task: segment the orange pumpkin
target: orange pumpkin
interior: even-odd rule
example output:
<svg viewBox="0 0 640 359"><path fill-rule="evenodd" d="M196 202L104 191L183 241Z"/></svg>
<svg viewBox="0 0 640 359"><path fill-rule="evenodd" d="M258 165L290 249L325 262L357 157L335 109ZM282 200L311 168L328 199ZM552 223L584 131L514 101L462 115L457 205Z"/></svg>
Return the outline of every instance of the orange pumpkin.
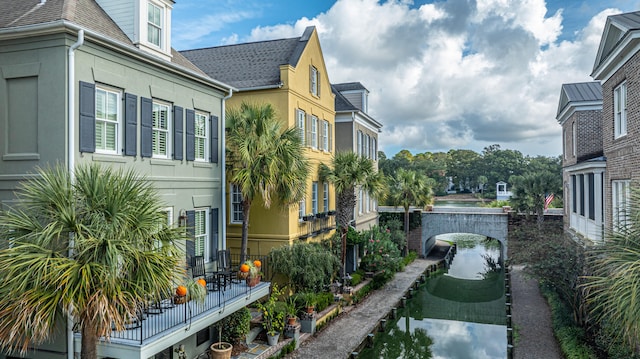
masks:
<svg viewBox="0 0 640 359"><path fill-rule="evenodd" d="M207 284L205 280L206 279L201 278L196 281L201 285L201 286L206 287L206 283Z"/></svg>
<svg viewBox="0 0 640 359"><path fill-rule="evenodd" d="M176 290L176 295L179 296L185 296L187 293L187 288L184 286L178 286Z"/></svg>
<svg viewBox="0 0 640 359"><path fill-rule="evenodd" d="M249 272L250 268L249 265L245 264L242 264L240 267L240 271L244 273Z"/></svg>
<svg viewBox="0 0 640 359"><path fill-rule="evenodd" d="M261 261L259 260L254 260L253 264L257 267L261 267Z"/></svg>

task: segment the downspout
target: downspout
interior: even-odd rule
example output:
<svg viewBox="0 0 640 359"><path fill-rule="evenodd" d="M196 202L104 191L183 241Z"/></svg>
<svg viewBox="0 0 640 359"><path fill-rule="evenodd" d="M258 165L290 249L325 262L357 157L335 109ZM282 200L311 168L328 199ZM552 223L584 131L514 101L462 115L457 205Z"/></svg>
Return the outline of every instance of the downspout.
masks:
<svg viewBox="0 0 640 359"><path fill-rule="evenodd" d="M222 228L221 235L223 242L223 249L227 249L226 234L227 215L226 206L226 100L232 97L233 93L233 89L229 88L229 94L221 99L221 112L222 110L221 119L221 147L222 151L221 162L222 171L221 176L221 194L222 218L223 222L221 228Z"/></svg>
<svg viewBox="0 0 640 359"><path fill-rule="evenodd" d="M68 164L68 170L72 182L74 178L75 154L75 144L74 140L75 136L75 75L75 55L74 51L84 44L84 30L80 29L77 35L77 41L69 48L68 53L68 133L67 144L68 152L67 156ZM67 319L67 359L74 359L74 351L73 319L71 315L71 307ZM69 256L73 256L73 234L70 232Z"/></svg>

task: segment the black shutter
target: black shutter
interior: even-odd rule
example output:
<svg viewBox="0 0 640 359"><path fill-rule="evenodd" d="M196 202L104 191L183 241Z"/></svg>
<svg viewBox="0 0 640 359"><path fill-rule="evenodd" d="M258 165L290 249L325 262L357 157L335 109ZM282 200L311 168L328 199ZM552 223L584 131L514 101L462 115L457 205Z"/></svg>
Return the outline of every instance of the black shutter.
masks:
<svg viewBox="0 0 640 359"><path fill-rule="evenodd" d="M137 156L137 112L138 114L137 105L137 96L129 93L125 93L125 155L130 156Z"/></svg>
<svg viewBox="0 0 640 359"><path fill-rule="evenodd" d="M79 86L79 148L80 152L88 152L92 153L95 152L95 84L80 81Z"/></svg>
<svg viewBox="0 0 640 359"><path fill-rule="evenodd" d="M191 210L192 211L186 211L187 217L187 228L188 238L186 242L185 250L186 258L186 264L191 267L192 259L195 255L195 241L194 243L195 235L195 211Z"/></svg>
<svg viewBox="0 0 640 359"><path fill-rule="evenodd" d="M152 138L153 122L152 115L153 107L151 99L142 97L141 100L141 157L152 157L153 150L152 149Z"/></svg>
<svg viewBox="0 0 640 359"><path fill-rule="evenodd" d="M219 120L217 116L210 116L210 139L211 137L210 146L210 162L215 163L219 162L218 139L218 128Z"/></svg>
<svg viewBox="0 0 640 359"><path fill-rule="evenodd" d="M187 108L186 113L186 161L195 161L195 111Z"/></svg>
<svg viewBox="0 0 640 359"><path fill-rule="evenodd" d="M210 216L211 230L209 248L209 256L210 256L209 260L213 262L213 261L217 260L218 243L219 233L219 228L218 224L219 208L213 208L210 212Z"/></svg>
<svg viewBox="0 0 640 359"><path fill-rule="evenodd" d="M173 132L174 153L173 158L177 160L183 160L183 108L178 106L174 106L174 134Z"/></svg>

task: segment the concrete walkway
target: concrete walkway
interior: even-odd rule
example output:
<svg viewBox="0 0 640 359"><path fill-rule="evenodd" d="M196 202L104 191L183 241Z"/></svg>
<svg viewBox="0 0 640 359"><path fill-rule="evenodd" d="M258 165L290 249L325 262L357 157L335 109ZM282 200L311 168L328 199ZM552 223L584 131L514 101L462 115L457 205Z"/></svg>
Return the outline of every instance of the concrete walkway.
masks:
<svg viewBox="0 0 640 359"><path fill-rule="evenodd" d="M380 319L384 318L399 301L403 295L425 271L429 265L437 263L437 260L425 259L416 259L413 263L409 264L403 272L396 273L394 279L388 283L382 288L373 292L362 302L348 312L341 315L315 336L303 342L298 350L285 358L313 359L317 358L328 359L343 359L349 357L373 330Z"/></svg>
<svg viewBox="0 0 640 359"><path fill-rule="evenodd" d="M514 353L515 359L562 359L561 351L553 333L550 309L545 299L541 294L537 280L527 274L523 265L512 265L511 271L512 313L512 320L514 327L518 334L518 340L515 344Z"/></svg>

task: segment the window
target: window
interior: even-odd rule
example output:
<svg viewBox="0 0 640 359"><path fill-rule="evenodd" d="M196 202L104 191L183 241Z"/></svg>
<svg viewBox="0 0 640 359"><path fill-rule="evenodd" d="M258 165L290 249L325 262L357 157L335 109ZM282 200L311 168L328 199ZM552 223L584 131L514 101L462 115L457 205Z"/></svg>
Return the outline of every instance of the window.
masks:
<svg viewBox="0 0 640 359"><path fill-rule="evenodd" d="M318 213L318 182L313 182L312 185L312 212L314 215Z"/></svg>
<svg viewBox="0 0 640 359"><path fill-rule="evenodd" d="M369 148L370 142L370 137L367 133L364 138L364 141L363 146L364 144L363 152L363 156L367 158L370 158L370 151L369 153L370 146Z"/></svg>
<svg viewBox="0 0 640 359"><path fill-rule="evenodd" d="M577 180L576 175L572 175L571 177L572 189L572 204L571 208L573 213L577 213L577 200L578 202L577 195Z"/></svg>
<svg viewBox="0 0 640 359"><path fill-rule="evenodd" d="M579 213L581 216L585 216L585 197L584 174L580 174L576 177L578 178L578 183L579 189L578 187L579 201Z"/></svg>
<svg viewBox="0 0 640 359"><path fill-rule="evenodd" d="M121 93L103 88L96 87L95 96L95 138L96 152L112 154L118 154L121 147L120 122L121 124Z"/></svg>
<svg viewBox="0 0 640 359"><path fill-rule="evenodd" d="M626 226L628 221L630 205L629 203L630 195L630 181L626 180L618 180L616 181L612 181L612 203L613 225L613 229L617 231Z"/></svg>
<svg viewBox="0 0 640 359"><path fill-rule="evenodd" d="M306 215L305 210L306 212L306 203L305 199L302 199L299 203L299 221L300 219L302 222L302 218Z"/></svg>
<svg viewBox="0 0 640 359"><path fill-rule="evenodd" d="M617 138L623 136L627 134L627 98L626 83L623 83L614 90L614 137Z"/></svg>
<svg viewBox="0 0 640 359"><path fill-rule="evenodd" d="M576 122L575 120L572 124L572 156L574 156L574 158L577 154L577 127Z"/></svg>
<svg viewBox="0 0 640 359"><path fill-rule="evenodd" d="M329 210L329 184L326 182L324 182L323 185L323 210L324 212L328 212Z"/></svg>
<svg viewBox="0 0 640 359"><path fill-rule="evenodd" d="M231 187L231 200L232 214L231 223L242 223L243 219L242 198L242 194L239 186L232 184Z"/></svg>
<svg viewBox="0 0 640 359"><path fill-rule="evenodd" d="M362 139L363 135L362 131L358 130L357 133L357 141L356 146L357 146L356 150L358 155L362 155L361 148L362 150Z"/></svg>
<svg viewBox="0 0 640 359"><path fill-rule="evenodd" d="M306 115L304 111L298 109L296 112L297 120L296 125L300 135L302 145L305 145L305 121Z"/></svg>
<svg viewBox="0 0 640 359"><path fill-rule="evenodd" d="M321 140L321 149L325 151L329 151L329 125L328 121L324 120L322 121Z"/></svg>
<svg viewBox="0 0 640 359"><path fill-rule="evenodd" d="M377 161L377 142L376 138L373 137L371 138L372 142L371 148L372 152L372 159L375 161Z"/></svg>
<svg viewBox="0 0 640 359"><path fill-rule="evenodd" d="M312 116L311 121L311 135L310 133L311 139L311 147L313 148L317 148L318 146L318 136L317 138L318 132L318 118L314 116Z"/></svg>
<svg viewBox="0 0 640 359"><path fill-rule="evenodd" d="M209 239L207 217L208 219L207 209L196 209L195 212L194 237L195 256L204 256L206 262L210 257L208 251L209 249L207 245L208 237Z"/></svg>
<svg viewBox="0 0 640 359"><path fill-rule="evenodd" d="M152 141L153 157L164 158L169 158L171 154L170 147L170 125L171 121L170 114L171 116L170 105L156 102L154 100L152 110Z"/></svg>
<svg viewBox="0 0 640 359"><path fill-rule="evenodd" d="M587 182L588 182L587 186L588 192L587 191L588 201L588 215L589 219L594 220L595 220L595 212L596 214L595 207L595 177L594 173L590 173L588 174L587 175Z"/></svg>
<svg viewBox="0 0 640 359"><path fill-rule="evenodd" d="M208 136L209 132L208 125L208 115L203 113L195 112L195 140L194 138L195 145L195 161L208 161L208 150L209 152L208 143L209 143Z"/></svg>
<svg viewBox="0 0 640 359"><path fill-rule="evenodd" d="M363 193L362 189L360 189L358 195L358 213L361 214L363 213Z"/></svg>
<svg viewBox="0 0 640 359"><path fill-rule="evenodd" d="M162 30L162 8L154 4L149 2L148 5L148 12L147 35L147 41L152 44L161 47Z"/></svg>
<svg viewBox="0 0 640 359"><path fill-rule="evenodd" d="M310 92L315 96L319 96L319 76L318 71L314 66L310 66Z"/></svg>

